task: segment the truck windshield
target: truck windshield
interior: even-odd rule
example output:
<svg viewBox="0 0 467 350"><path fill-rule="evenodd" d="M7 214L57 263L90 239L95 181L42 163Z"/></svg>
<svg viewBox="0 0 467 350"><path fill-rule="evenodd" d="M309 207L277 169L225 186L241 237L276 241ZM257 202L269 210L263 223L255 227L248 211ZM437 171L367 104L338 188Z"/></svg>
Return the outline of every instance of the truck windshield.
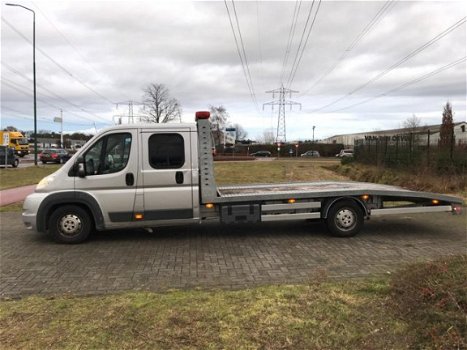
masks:
<svg viewBox="0 0 467 350"><path fill-rule="evenodd" d="M27 139L28 138L13 138L15 139L11 139L11 142L16 144L19 145L28 145L29 143Z"/></svg>

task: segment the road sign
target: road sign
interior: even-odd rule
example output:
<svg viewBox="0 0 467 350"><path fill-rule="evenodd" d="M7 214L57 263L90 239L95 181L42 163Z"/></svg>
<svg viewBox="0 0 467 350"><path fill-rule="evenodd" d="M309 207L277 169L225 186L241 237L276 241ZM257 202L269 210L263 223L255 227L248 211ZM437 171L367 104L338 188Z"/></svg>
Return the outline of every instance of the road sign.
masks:
<svg viewBox="0 0 467 350"><path fill-rule="evenodd" d="M3 135L3 144L4 146L8 146L10 142L10 136L8 132L4 132Z"/></svg>
<svg viewBox="0 0 467 350"><path fill-rule="evenodd" d="M226 128L225 130L228 132L235 132L236 130L236 128Z"/></svg>

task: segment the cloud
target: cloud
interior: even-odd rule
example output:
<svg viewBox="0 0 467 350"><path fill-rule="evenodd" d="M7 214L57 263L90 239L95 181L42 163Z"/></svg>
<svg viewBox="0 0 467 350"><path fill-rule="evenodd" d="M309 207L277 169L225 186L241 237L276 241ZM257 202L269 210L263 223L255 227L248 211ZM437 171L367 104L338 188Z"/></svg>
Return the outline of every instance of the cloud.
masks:
<svg viewBox="0 0 467 350"><path fill-rule="evenodd" d="M266 91L279 87L284 58L295 2L236 2L236 9L259 109L254 105L246 84L224 2L142 1L54 2L23 3L37 11L37 46L63 67L66 72L38 52L37 57L38 107L40 128L59 129L51 120L61 107L69 129L93 129L94 121L99 127L112 124L116 106L108 102L140 101L142 97L142 88L150 83L164 83L183 105L184 120L192 121L194 111L205 109L210 105L224 105L230 113L232 122L242 124L251 136L262 134L263 129L277 126L277 114L272 115L270 110L262 111L262 104L273 99ZM302 104L302 111L286 112L287 138L310 138L308 130L316 124L315 138L338 133L365 131L368 127L381 129L397 127L414 112L434 122L448 99L455 102L456 120L465 120L466 72L465 62L421 82L339 113L330 112L388 91L466 55L466 33L464 24L378 80L332 106L317 113L309 112L342 97L382 72L465 16L466 4L461 1L398 1L391 7L351 51L345 51L384 5L385 1L323 1L291 88L302 92L291 97ZM15 123L22 129L31 129L32 113L32 80L31 46L2 20L2 49L2 127ZM31 40L31 14L23 9L2 5L2 17ZM311 2L302 2L294 38L284 76L288 77L297 50ZM19 91L6 82L12 81L23 86ZM318 79L334 66L334 70L315 85ZM62 99L53 97L44 87ZM232 17L233 6L228 2ZM20 73L12 72L5 64Z"/></svg>

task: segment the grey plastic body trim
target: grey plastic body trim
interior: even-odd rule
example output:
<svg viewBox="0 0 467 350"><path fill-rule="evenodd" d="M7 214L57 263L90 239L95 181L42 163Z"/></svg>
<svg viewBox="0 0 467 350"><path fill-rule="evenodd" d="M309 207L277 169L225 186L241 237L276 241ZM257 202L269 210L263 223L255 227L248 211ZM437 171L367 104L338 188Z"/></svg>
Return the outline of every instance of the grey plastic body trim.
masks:
<svg viewBox="0 0 467 350"><path fill-rule="evenodd" d="M84 192L74 191L68 191L64 192L53 193L44 198L39 207L37 212L36 227L38 232L45 232L47 229L47 220L51 213L51 211L54 207L67 204L83 205L87 207L94 220L97 229L102 230L105 228L103 215L100 207L96 200L90 195Z"/></svg>
<svg viewBox="0 0 467 350"><path fill-rule="evenodd" d="M421 213L444 212L452 212L452 206L448 205L444 205L446 206L418 207L395 208L375 209L371 210L371 216L378 216L391 215L400 214Z"/></svg>

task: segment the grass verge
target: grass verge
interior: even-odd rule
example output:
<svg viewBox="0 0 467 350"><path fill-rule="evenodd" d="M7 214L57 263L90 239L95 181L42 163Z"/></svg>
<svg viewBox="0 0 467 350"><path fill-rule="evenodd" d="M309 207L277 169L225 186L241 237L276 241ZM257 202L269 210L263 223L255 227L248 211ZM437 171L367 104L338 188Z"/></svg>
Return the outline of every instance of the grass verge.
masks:
<svg viewBox="0 0 467 350"><path fill-rule="evenodd" d="M22 211L23 201L15 203L13 203L5 206L1 206L0 208L0 212L20 212Z"/></svg>
<svg viewBox="0 0 467 350"><path fill-rule="evenodd" d="M259 183L273 183L295 181L347 180L349 178L336 172L326 168L330 162L292 160L275 160L271 161L230 162L215 162L215 176L216 180L219 185L232 184Z"/></svg>
<svg viewBox="0 0 467 350"><path fill-rule="evenodd" d="M419 191L423 191L453 194L463 198L467 203L467 175L434 175L427 171L420 169L415 173L409 171L390 169L368 165L352 163L343 165L331 165L325 168L328 170L332 170L355 181L371 182L399 186L409 189Z"/></svg>
<svg viewBox="0 0 467 350"><path fill-rule="evenodd" d="M381 348L390 344L389 339L377 332L390 329L402 338L406 327L393 317L387 318L381 308L388 293L388 281L368 281L360 282L310 284L302 286L272 286L239 291L176 291L165 293L130 293L114 296L48 299L35 297L17 301L2 302L0 312L0 341L6 348L117 348L122 349L145 348L190 349L219 349L259 348L276 349L319 348L360 348L366 345Z"/></svg>
<svg viewBox="0 0 467 350"><path fill-rule="evenodd" d="M390 278L338 281L328 281L321 275L314 276L308 284L295 286L272 286L236 291L172 291L165 293L139 292L105 296L44 298L36 297L0 302L0 341L5 348L108 348L131 349L135 348L232 349L312 349L463 348L465 344L465 314L466 310L465 289L467 262L466 256L448 258L425 264L410 265Z"/></svg>
<svg viewBox="0 0 467 350"><path fill-rule="evenodd" d="M407 267L393 277L390 286L392 301L395 310L403 320L412 326L408 330L419 348L454 349L467 349L467 331L466 324L467 304L467 256L459 256L427 263L413 264Z"/></svg>
<svg viewBox="0 0 467 350"><path fill-rule="evenodd" d="M0 169L0 190L35 184L36 184L43 178L59 169L61 165L57 165L53 165L39 166L32 166L23 168L5 169L4 168Z"/></svg>

